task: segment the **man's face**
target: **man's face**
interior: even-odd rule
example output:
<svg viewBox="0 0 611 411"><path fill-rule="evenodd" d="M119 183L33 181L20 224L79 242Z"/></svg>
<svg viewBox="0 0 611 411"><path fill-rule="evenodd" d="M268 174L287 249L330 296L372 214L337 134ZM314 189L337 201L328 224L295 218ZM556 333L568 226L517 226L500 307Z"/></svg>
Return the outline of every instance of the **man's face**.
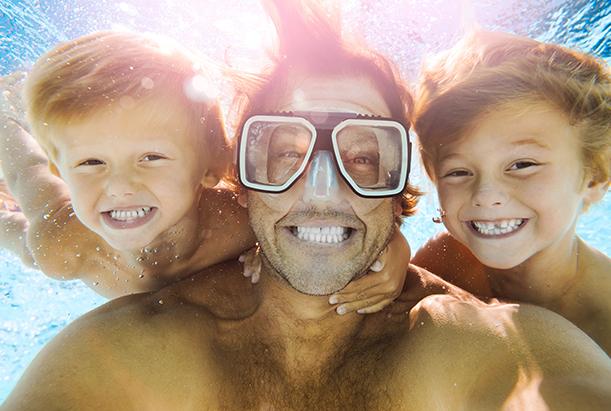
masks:
<svg viewBox="0 0 611 411"><path fill-rule="evenodd" d="M338 175L329 153L320 152L314 155L306 172L288 191L278 194L263 193L252 191L248 192L248 205L251 223L267 261L276 272L300 292L317 295L326 295L340 290L356 277L364 273L387 243L394 229L394 203L392 198L370 199L357 196ZM309 78L296 81L285 97L269 104L268 111L333 111L390 116L389 110L381 95L366 78Z"/></svg>

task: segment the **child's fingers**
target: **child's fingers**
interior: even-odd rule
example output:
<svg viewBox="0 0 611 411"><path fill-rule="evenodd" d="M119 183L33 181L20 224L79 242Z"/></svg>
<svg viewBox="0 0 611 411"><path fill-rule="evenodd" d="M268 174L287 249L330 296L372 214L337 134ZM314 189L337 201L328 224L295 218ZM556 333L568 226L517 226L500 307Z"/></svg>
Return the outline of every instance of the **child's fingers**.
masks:
<svg viewBox="0 0 611 411"><path fill-rule="evenodd" d="M252 273L251 282L253 284L257 283L259 281L260 277L260 269Z"/></svg>
<svg viewBox="0 0 611 411"><path fill-rule="evenodd" d="M253 284L258 282L260 277L261 265L261 260L259 254L258 248L255 247L242 254L238 257L238 261L242 263L244 267L243 270L243 275L246 277L250 277Z"/></svg>
<svg viewBox="0 0 611 411"><path fill-rule="evenodd" d="M368 291L376 285L375 283L369 285L363 284L363 287L360 287L354 291L346 290L345 289L338 293L331 295L329 299L329 304L339 304L358 300L362 300L374 294Z"/></svg>
<svg viewBox="0 0 611 411"><path fill-rule="evenodd" d="M357 310L357 313L362 314L368 314L375 313L380 311L386 307L394 301L392 298L387 298L377 303L367 307L362 308Z"/></svg>
<svg viewBox="0 0 611 411"><path fill-rule="evenodd" d="M363 292L384 282L388 280L388 276L384 273L369 273L355 281L351 282L339 292L333 295L342 295L355 294Z"/></svg>
<svg viewBox="0 0 611 411"><path fill-rule="evenodd" d="M336 307L336 312L341 315L356 311L364 308L372 306L378 303L382 300L385 299L384 296L378 296L380 295L362 300L350 302L349 303L341 304Z"/></svg>
<svg viewBox="0 0 611 411"><path fill-rule="evenodd" d="M332 295L329 299L329 304L341 304L349 302L362 301L375 297L392 298L396 298L395 290L390 288L385 284L376 284L366 289L348 293L343 292Z"/></svg>
<svg viewBox="0 0 611 411"><path fill-rule="evenodd" d="M379 272L383 269L385 264L381 258L378 258L371 266L369 269L373 272Z"/></svg>
<svg viewBox="0 0 611 411"><path fill-rule="evenodd" d="M261 259L260 259L258 251L257 251L253 257L252 261L251 262L251 270L252 274L251 279L251 283L254 284L258 282L260 278L261 264Z"/></svg>

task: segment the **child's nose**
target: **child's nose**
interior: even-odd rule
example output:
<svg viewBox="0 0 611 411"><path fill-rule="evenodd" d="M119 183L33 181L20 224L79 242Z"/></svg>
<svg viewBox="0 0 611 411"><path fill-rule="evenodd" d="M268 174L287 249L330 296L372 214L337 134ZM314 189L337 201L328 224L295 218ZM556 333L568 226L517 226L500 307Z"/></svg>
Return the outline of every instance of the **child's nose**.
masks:
<svg viewBox="0 0 611 411"><path fill-rule="evenodd" d="M109 196L114 197L120 197L129 196L133 195L136 191L135 182L130 177L126 177L125 175L116 174L109 177L107 181L106 187L106 191Z"/></svg>
<svg viewBox="0 0 611 411"><path fill-rule="evenodd" d="M508 199L507 193L500 187L488 184L479 184L472 198L472 205L476 207L498 207L503 206L507 203Z"/></svg>

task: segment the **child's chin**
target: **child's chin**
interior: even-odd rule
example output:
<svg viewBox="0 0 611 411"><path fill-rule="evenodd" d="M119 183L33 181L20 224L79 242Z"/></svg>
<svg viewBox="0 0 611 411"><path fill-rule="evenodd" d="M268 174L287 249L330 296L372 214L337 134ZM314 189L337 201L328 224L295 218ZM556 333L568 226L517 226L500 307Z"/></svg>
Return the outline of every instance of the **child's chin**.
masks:
<svg viewBox="0 0 611 411"><path fill-rule="evenodd" d="M114 249L118 251L127 252L138 252L144 248L152 242L147 240L150 240L141 236L138 238L134 238L133 240L128 238L121 238L119 239L114 237L112 238L104 237L105 241Z"/></svg>
<svg viewBox="0 0 611 411"><path fill-rule="evenodd" d="M480 255L476 255L479 261L488 267L496 269L503 270L511 269L519 265L526 260L523 258L501 258L503 259L498 258L498 255L493 257L484 256Z"/></svg>

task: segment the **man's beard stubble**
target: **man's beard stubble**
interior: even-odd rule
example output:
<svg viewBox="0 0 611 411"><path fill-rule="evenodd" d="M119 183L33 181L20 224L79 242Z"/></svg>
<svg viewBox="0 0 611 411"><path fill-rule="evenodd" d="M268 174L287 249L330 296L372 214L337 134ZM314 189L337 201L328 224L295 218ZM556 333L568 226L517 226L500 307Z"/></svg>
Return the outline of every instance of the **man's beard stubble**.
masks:
<svg viewBox="0 0 611 411"><path fill-rule="evenodd" d="M266 229L264 224L257 224L258 218L258 207L251 203L254 207L249 206L249 210L251 225L261 247L262 269L288 283L293 288L302 293L312 295L329 295L342 289L349 283L365 275L382 250L387 246L396 228L391 210L388 214L388 218L374 222L379 226L383 226L384 230L379 233L373 238L367 238L367 229L365 223L354 215L336 211L322 212L312 209L288 214ZM308 258L297 259L291 258L301 251L297 249L286 250L278 245L277 227L290 225L291 221L299 220L303 221L310 219L327 219L348 226L359 227L363 234L361 240L362 246L360 253L338 261L330 262L324 258Z"/></svg>

